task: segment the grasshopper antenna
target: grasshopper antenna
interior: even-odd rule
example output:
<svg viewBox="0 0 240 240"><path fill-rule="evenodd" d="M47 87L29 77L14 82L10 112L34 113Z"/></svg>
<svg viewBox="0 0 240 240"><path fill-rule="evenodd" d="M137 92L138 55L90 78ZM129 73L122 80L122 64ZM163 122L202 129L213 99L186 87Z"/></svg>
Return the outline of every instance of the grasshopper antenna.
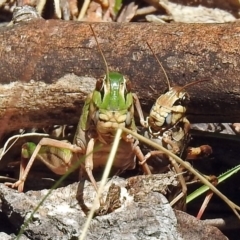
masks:
<svg viewBox="0 0 240 240"><path fill-rule="evenodd" d="M190 86L200 83L200 82L209 81L208 79L201 79L203 80L198 80L187 84L184 86L179 88L178 91L179 93L184 89Z"/></svg>
<svg viewBox="0 0 240 240"><path fill-rule="evenodd" d="M99 43L97 39L97 37L94 31L92 26L91 25L90 23L90 28L93 34L99 50L103 59L104 63L105 63L106 71L107 81L109 77L108 78L109 74L109 70L107 62L105 57L100 47Z"/></svg>
<svg viewBox="0 0 240 240"><path fill-rule="evenodd" d="M170 82L166 72L163 66L157 57L155 53L148 42L146 42L149 48L153 54L157 61L163 71L167 81L168 87L169 91L171 87L170 85Z"/></svg>

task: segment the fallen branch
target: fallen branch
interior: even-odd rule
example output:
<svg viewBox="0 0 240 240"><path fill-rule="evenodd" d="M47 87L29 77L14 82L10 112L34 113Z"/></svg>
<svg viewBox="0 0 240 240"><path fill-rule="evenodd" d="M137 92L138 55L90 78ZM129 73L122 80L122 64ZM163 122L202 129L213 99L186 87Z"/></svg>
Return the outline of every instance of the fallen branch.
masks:
<svg viewBox="0 0 240 240"><path fill-rule="evenodd" d="M167 24L119 24L101 23L92 24L111 70L120 71L131 79L133 83L133 89L139 96L144 109L148 112L154 101L167 87L164 75L156 60L147 45L147 40L162 63L173 85L184 85L189 82L204 79L209 79L209 81L193 86L189 89L191 100L188 112L189 118L192 122L230 122L239 121L240 113L239 107L240 83L239 77L240 67L240 61L238 50L240 42L238 36L240 30L237 24L220 24L216 25L206 24ZM32 21L17 24L0 29L0 49L1 55L0 78L0 123L3 131L29 127L38 127L56 124L76 124L78 120L85 97L94 87L96 78L104 74L104 65L88 24L80 22L36 19Z"/></svg>

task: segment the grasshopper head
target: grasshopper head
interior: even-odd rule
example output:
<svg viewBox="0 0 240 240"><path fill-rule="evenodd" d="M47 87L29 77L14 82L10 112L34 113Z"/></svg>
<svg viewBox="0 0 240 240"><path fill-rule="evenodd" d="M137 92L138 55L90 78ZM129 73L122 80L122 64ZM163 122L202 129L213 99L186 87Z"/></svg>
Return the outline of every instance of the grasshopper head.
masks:
<svg viewBox="0 0 240 240"><path fill-rule="evenodd" d="M99 94L100 100L98 97L96 104L100 109L105 109L109 111L116 111L127 110L130 106L132 103L132 98L129 98L129 94L131 94L131 84L129 80L121 74L117 72L108 72L110 73L104 76L104 77L97 81L96 88L96 90L100 92L100 96Z"/></svg>
<svg viewBox="0 0 240 240"><path fill-rule="evenodd" d="M96 128L98 135L100 141L104 143L108 143L112 142L115 135L116 129L120 126L128 127L134 125L133 114L133 98L130 89L131 88L130 83L122 74L115 72L110 72L102 78L98 80L92 99L93 105L92 112L91 116Z"/></svg>
<svg viewBox="0 0 240 240"><path fill-rule="evenodd" d="M166 128L170 128L176 124L178 122L185 117L186 107L189 101L189 96L187 92L183 89L180 87L170 87L170 89L168 90L162 95L157 99L150 112L149 119L148 118L149 124L149 125L154 132L158 132L163 130Z"/></svg>

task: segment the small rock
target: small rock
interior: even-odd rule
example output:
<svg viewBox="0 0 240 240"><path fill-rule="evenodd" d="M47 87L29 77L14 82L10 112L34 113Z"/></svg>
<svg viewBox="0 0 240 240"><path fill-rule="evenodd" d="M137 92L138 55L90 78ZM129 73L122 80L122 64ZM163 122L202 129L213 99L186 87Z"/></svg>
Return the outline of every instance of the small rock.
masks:
<svg viewBox="0 0 240 240"><path fill-rule="evenodd" d="M3 232L0 232L0 239L3 240L10 240L13 238L11 236Z"/></svg>
<svg viewBox="0 0 240 240"><path fill-rule="evenodd" d="M142 185L138 185L138 190L134 192L131 185L131 195L126 188L127 180L117 177L110 180L105 187L104 196L106 196L108 188L114 183L121 188L120 201L122 206L111 213L107 215L95 217L91 222L86 239L98 240L100 236L105 239L136 239L140 240L173 239L204 239L202 238L191 237L192 232L197 231L207 240L215 239L211 237L217 233L220 239L227 239L223 234L214 227L203 227L200 221L195 221L191 226L191 232L182 227L194 218L187 214L184 221L176 217L174 212L167 200L155 187L146 189L142 184L144 194L140 194ZM32 219L24 230L24 235L31 239L45 240L46 239L59 240L78 239L86 221L86 216L76 199L76 194L79 189L79 183L74 183L66 187L53 190L51 194L46 199L34 214ZM34 191L29 191L26 193L20 193L0 183L0 198L2 202L2 213L6 215L11 223L18 232L22 225L30 216L41 200L48 194L48 190ZM85 205L90 208L94 198L95 192L91 183L86 182L84 187L83 198ZM151 180L156 187L158 182L154 182L154 176ZM133 196L136 192L138 197ZM146 182L144 177L142 183ZM160 179L156 176L156 181Z"/></svg>

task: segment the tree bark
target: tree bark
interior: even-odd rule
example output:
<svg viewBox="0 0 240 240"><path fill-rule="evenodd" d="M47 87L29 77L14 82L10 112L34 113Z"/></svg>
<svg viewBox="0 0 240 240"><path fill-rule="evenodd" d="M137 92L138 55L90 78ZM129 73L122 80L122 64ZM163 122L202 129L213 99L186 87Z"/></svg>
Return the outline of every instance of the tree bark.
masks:
<svg viewBox="0 0 240 240"><path fill-rule="evenodd" d="M183 86L188 83L198 80L207 79L207 81L192 86L187 89L190 95L191 99L187 113L191 122L230 122L239 121L240 115L240 81L239 77L240 69L239 47L240 43L240 25L236 23L232 24L175 24L131 23L127 24L107 23L96 23L92 25L111 71L118 71L129 77L133 84L133 91L137 93L139 97L144 110L148 113L155 99L167 89L167 83L163 72L148 46L148 42L160 60L170 80L171 86L178 85ZM68 21L38 19L18 24L0 29L0 117L1 131L7 131L29 127L38 127L56 124L77 124L86 95L94 88L96 79L105 73L105 66L88 23Z"/></svg>

